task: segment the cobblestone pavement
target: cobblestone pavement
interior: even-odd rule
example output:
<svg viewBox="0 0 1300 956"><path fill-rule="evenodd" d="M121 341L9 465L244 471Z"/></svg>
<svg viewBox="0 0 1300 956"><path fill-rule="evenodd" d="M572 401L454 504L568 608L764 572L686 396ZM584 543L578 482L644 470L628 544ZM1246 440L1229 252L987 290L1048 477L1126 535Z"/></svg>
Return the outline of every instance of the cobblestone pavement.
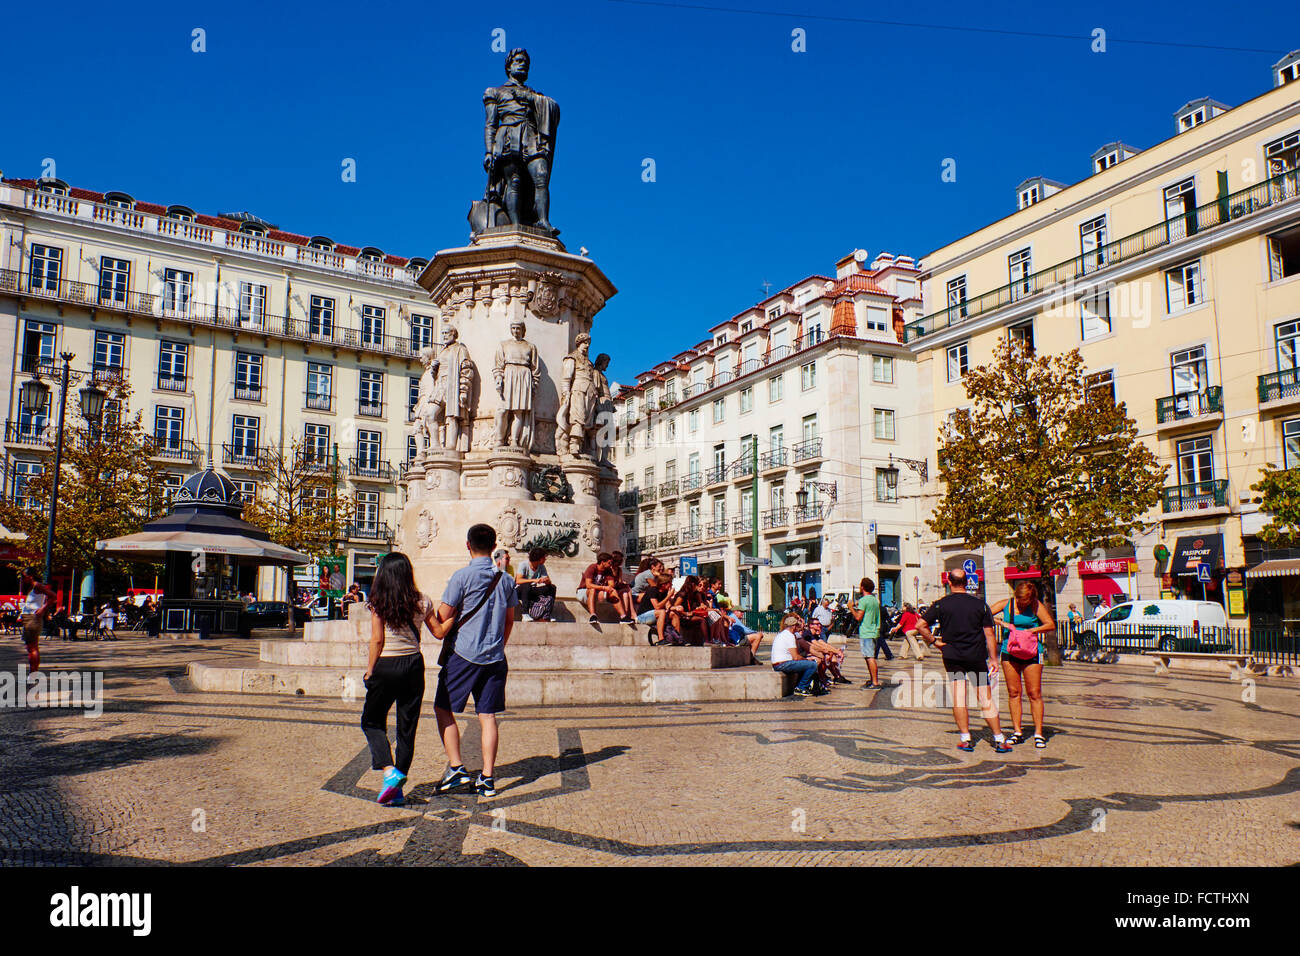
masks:
<svg viewBox="0 0 1300 956"><path fill-rule="evenodd" d="M857 682L820 699L718 704L529 708L504 715L495 799L431 793L444 764L430 707L425 709L407 809L385 809L372 803L379 775L369 770L355 701L193 693L182 675L187 660L256 652L256 643L126 640L109 643L46 644L46 669L104 669L105 713L93 719L74 709L0 709L0 864L546 864L884 864L1283 865L1300 863L1300 694L1294 681L1260 679L1253 689L1215 675L1181 672L1158 678L1146 667L1069 664L1046 675L1049 747L996 756L978 717L975 753L958 753L949 710L906 706L893 689L865 690L863 662L850 657ZM0 670L14 673L22 644L11 637L0 641ZM465 727L467 764L478 766L477 723ZM885 680L913 663L885 665Z"/></svg>

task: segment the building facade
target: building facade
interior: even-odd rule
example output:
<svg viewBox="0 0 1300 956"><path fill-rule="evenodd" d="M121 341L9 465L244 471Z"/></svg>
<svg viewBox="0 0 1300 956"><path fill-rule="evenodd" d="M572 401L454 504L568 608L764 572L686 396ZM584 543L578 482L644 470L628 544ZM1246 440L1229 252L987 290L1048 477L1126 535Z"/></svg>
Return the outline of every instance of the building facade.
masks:
<svg viewBox="0 0 1300 956"><path fill-rule="evenodd" d="M1091 386L1125 404L1144 440L1169 470L1160 505L1148 517L1150 531L1124 548L1070 564L1058 584L1062 600L1087 605L1122 594L1144 598L1202 594L1195 567L1202 561L1213 568L1207 596L1227 603L1232 623L1278 623L1282 617L1300 618L1300 601L1244 592L1254 569L1270 557L1255 536L1268 517L1260 513L1250 487L1266 464L1300 466L1300 83L1292 82L1300 53L1274 64L1274 88L1233 109L1207 97L1189 102L1174 113L1170 138L1144 149L1111 142L1088 158L1090 173L1078 182L1027 192L1023 182L1009 198L1012 214L935 251L923 261L924 315L905 330L922 385L925 434L936 435L952 412L967 402L961 380L966 370L989 360L996 342L1008 336L1037 351L1059 353L1078 347L1089 369ZM1008 569L1001 548L973 549L929 536L924 549L923 599L937 595L943 571L974 560L995 599L1020 575L1037 577L1037 569Z"/></svg>
<svg viewBox="0 0 1300 956"><path fill-rule="evenodd" d="M73 370L100 381L125 381L130 387L128 414L138 413L174 488L209 461L226 471L247 497L266 489L269 449L299 450L310 467L329 473L356 502L355 518L342 533L350 580L370 579L377 555L387 551L402 504L401 469L410 458L409 429L422 348L437 340L437 320L415 278L427 262L286 232L245 213L210 216L182 206L145 203L123 193L99 193L46 179L0 181L0 332L14 347L1 351L6 389L4 494L24 502L27 477L49 466L59 399L57 375L62 352L74 353ZM19 401L21 384L39 374L53 386L50 405L33 413ZM264 579L259 593L279 596L283 589ZM78 415L75 391L66 414Z"/></svg>
<svg viewBox="0 0 1300 956"><path fill-rule="evenodd" d="M919 566L920 480L928 437L916 427L916 365L901 336L906 323L920 316L918 270L911 257L882 254L867 268L863 251L841 260L835 277L812 275L709 330L708 338L643 372L616 396L619 431L613 455L623 481L621 496L630 561L651 553L675 567L683 557L695 558L701 574L715 574L746 609L756 606L751 558L768 563L757 566L757 607L785 607L795 595L851 593L864 575L877 579L886 602L914 600Z"/></svg>

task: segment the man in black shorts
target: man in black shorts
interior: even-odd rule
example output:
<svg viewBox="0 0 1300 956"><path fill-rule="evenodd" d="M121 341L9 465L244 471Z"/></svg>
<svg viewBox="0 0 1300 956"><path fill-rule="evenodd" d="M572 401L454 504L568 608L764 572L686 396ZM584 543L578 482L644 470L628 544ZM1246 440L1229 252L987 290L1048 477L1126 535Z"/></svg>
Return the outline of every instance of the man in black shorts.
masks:
<svg viewBox="0 0 1300 956"><path fill-rule="evenodd" d="M967 707L967 681L976 683L977 699L984 719L993 732L995 752L1007 753L1012 750L1001 731L998 710L993 700L991 677L999 672L999 645L994 636L994 624L989 608L984 601L966 592L966 575L962 569L948 571L949 593L931 605L915 626L924 641L941 649L945 669L950 676L954 718L960 735L958 749L969 752L973 750ZM929 627L938 621L940 634L937 639Z"/></svg>

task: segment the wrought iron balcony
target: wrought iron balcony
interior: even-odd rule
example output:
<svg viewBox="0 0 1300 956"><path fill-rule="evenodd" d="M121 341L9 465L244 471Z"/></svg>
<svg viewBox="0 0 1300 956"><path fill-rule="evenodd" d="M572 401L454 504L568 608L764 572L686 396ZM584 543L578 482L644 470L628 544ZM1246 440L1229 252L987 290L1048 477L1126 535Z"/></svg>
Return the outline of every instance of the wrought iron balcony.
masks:
<svg viewBox="0 0 1300 956"><path fill-rule="evenodd" d="M648 551L652 551L656 546L657 536L652 534L647 535L642 535L638 537L638 553L644 553Z"/></svg>
<svg viewBox="0 0 1300 956"><path fill-rule="evenodd" d="M328 411L332 409L332 394L312 391L305 392L305 405L306 409Z"/></svg>
<svg viewBox="0 0 1300 956"><path fill-rule="evenodd" d="M689 494L701 490L703 486L703 475L699 472L690 472L684 478L680 480L682 494Z"/></svg>
<svg viewBox="0 0 1300 956"><path fill-rule="evenodd" d="M675 530L662 532L659 536L659 548L677 547L678 543L679 532Z"/></svg>
<svg viewBox="0 0 1300 956"><path fill-rule="evenodd" d="M800 443L793 446L792 450L793 460L795 464L822 458L822 438L813 438Z"/></svg>
<svg viewBox="0 0 1300 956"><path fill-rule="evenodd" d="M1259 402L1263 403L1285 399L1295 399L1300 398L1300 369L1290 369L1258 376L1258 390Z"/></svg>
<svg viewBox="0 0 1300 956"><path fill-rule="evenodd" d="M222 447L223 451L223 464L235 467L262 470L267 470L271 450L267 447L250 444L225 443Z"/></svg>
<svg viewBox="0 0 1300 956"><path fill-rule="evenodd" d="M6 443L41 448L49 448L53 446L55 439L55 427L44 423L38 423L14 421L6 421L6 428L5 439Z"/></svg>
<svg viewBox="0 0 1300 956"><path fill-rule="evenodd" d="M157 378L157 388L161 390L179 392L184 392L187 388L187 376L165 373L160 372Z"/></svg>
<svg viewBox="0 0 1300 956"><path fill-rule="evenodd" d="M359 417L380 418L384 418L384 402L381 400L371 400L363 398L358 400L357 413Z"/></svg>
<svg viewBox="0 0 1300 956"><path fill-rule="evenodd" d="M658 490L660 500L678 496L679 482L675 478L674 480L666 481L660 484Z"/></svg>
<svg viewBox="0 0 1300 956"><path fill-rule="evenodd" d="M235 383L233 395L235 400L253 402L262 402L263 389L261 384L245 384Z"/></svg>
<svg viewBox="0 0 1300 956"><path fill-rule="evenodd" d="M706 485L712 485L725 482L728 470L725 465L720 465L709 469L706 474Z"/></svg>
<svg viewBox="0 0 1300 956"><path fill-rule="evenodd" d="M651 485L641 490L641 502L653 502L657 500L658 496L658 490L656 486Z"/></svg>
<svg viewBox="0 0 1300 956"><path fill-rule="evenodd" d="M765 471L771 469L787 467L788 463L788 451L784 446L780 446L760 455L760 470Z"/></svg>
<svg viewBox="0 0 1300 956"><path fill-rule="evenodd" d="M730 474L733 480L743 479L752 477L754 473L754 463L752 453L745 450L739 459L733 463L730 469Z"/></svg>
<svg viewBox="0 0 1300 956"><path fill-rule="evenodd" d="M727 519L723 516L710 522L705 526L710 537L722 537L727 535L729 530Z"/></svg>
<svg viewBox="0 0 1300 956"><path fill-rule="evenodd" d="M194 441L186 439L172 439L160 436L154 436L150 443L150 457L172 461L187 461L192 464L197 463L202 454L202 450Z"/></svg>
<svg viewBox="0 0 1300 956"><path fill-rule="evenodd" d="M299 450L298 459L300 466L303 471L314 473L328 472L334 467L331 453L327 450L319 450L308 447Z"/></svg>
<svg viewBox="0 0 1300 956"><path fill-rule="evenodd" d="M785 508L767 510L761 514L761 518L762 528L766 529L777 528L782 528L789 524L789 511Z"/></svg>
<svg viewBox="0 0 1300 956"><path fill-rule="evenodd" d="M1222 387L1215 386L1196 392L1188 392L1156 399L1156 416L1158 424L1166 424L1184 419L1222 412Z"/></svg>
<svg viewBox="0 0 1300 956"><path fill-rule="evenodd" d="M345 526L345 536L350 539L377 541L389 541L393 538L388 522L355 521Z"/></svg>
<svg viewBox="0 0 1300 956"><path fill-rule="evenodd" d="M688 544L700 542L702 535L701 527L697 524L696 526L684 528L681 532L681 538L682 544Z"/></svg>
<svg viewBox="0 0 1300 956"><path fill-rule="evenodd" d="M395 479L395 471L389 462L367 457L351 457L349 461L349 467L348 472L351 477L392 483Z"/></svg>
<svg viewBox="0 0 1300 956"><path fill-rule="evenodd" d="M806 523L822 520L825 514L825 503L820 500L803 505L796 505L793 509L794 524Z"/></svg>
<svg viewBox="0 0 1300 956"><path fill-rule="evenodd" d="M733 520L732 529L732 534L752 534L754 528L752 515L744 515Z"/></svg>
<svg viewBox="0 0 1300 956"><path fill-rule="evenodd" d="M1228 481L1224 479L1215 479L1176 486L1162 489L1162 509L1164 513L1171 514L1200 511L1227 506Z"/></svg>
<svg viewBox="0 0 1300 956"><path fill-rule="evenodd" d="M92 379L96 384L105 385L117 385L126 382L126 372L123 366L97 362L92 364Z"/></svg>

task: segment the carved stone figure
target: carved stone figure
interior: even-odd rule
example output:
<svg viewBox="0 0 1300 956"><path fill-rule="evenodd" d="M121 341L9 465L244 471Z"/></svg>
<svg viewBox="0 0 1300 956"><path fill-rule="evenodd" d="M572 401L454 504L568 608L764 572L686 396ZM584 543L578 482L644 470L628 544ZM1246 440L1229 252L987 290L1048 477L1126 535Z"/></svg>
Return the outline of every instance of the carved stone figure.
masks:
<svg viewBox="0 0 1300 956"><path fill-rule="evenodd" d="M416 408L416 432L422 454L433 449L465 452L469 450L471 417L469 405L474 373L474 367L468 349L458 341L458 334L455 328L448 326L442 331L442 347L436 351L431 348L421 350L420 357L426 368L420 380Z"/></svg>
<svg viewBox="0 0 1300 956"><path fill-rule="evenodd" d="M614 443L614 419L615 413L613 397L605 371L610 363L610 356L602 352L596 359L593 367L597 388L597 402L594 417L594 454L601 464L610 464L610 450Z"/></svg>
<svg viewBox="0 0 1300 956"><path fill-rule="evenodd" d="M512 447L532 451L535 401L540 371L540 360L537 348L523 339L526 329L524 321L515 320L510 327L512 338L501 343L494 359L494 380L501 404L496 417L497 447Z"/></svg>
<svg viewBox="0 0 1300 956"><path fill-rule="evenodd" d="M591 336L581 332L575 339L576 347L563 360L559 385L560 399L557 415L557 430L556 439L557 453L577 457L589 453L594 430L596 408L599 398L599 387L596 370L588 355Z"/></svg>
<svg viewBox="0 0 1300 956"><path fill-rule="evenodd" d="M543 274L538 280L530 301L531 310L537 315L544 318L551 318L557 315L561 309L559 278L555 273L548 272Z"/></svg>
<svg viewBox="0 0 1300 956"><path fill-rule="evenodd" d="M473 204L469 217L473 233L477 235L488 228L503 225L528 225L558 235L549 221L549 183L560 114L556 101L526 86L530 68L530 58L526 50L517 47L507 54L505 64L508 81L501 86L489 88L484 92L485 118L484 134L485 152L483 163L489 178L484 199Z"/></svg>

